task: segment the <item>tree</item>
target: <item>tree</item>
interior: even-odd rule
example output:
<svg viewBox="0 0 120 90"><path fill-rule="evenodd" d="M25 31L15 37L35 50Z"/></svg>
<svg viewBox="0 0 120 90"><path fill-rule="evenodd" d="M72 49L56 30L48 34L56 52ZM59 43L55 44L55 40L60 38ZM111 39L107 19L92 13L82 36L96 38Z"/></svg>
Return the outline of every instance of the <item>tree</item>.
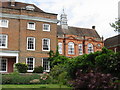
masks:
<svg viewBox="0 0 120 90"><path fill-rule="evenodd" d="M120 33L120 19L116 19L118 20L113 23L109 23L111 24L109 25L115 29L114 31L118 32L119 35Z"/></svg>

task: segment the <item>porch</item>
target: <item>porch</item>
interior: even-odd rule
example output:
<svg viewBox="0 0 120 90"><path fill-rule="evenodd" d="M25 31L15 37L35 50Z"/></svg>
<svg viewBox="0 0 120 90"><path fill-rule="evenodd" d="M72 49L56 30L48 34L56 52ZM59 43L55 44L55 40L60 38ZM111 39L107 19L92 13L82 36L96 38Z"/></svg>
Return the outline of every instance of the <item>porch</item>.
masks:
<svg viewBox="0 0 120 90"><path fill-rule="evenodd" d="M18 63L18 51L0 51L0 73L9 73L13 72L15 62L16 63Z"/></svg>

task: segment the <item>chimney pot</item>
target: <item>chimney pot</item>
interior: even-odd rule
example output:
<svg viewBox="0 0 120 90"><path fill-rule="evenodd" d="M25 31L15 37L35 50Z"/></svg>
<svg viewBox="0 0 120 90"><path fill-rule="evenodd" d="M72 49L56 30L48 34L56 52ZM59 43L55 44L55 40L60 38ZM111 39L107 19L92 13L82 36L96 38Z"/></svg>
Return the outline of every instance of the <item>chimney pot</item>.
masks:
<svg viewBox="0 0 120 90"><path fill-rule="evenodd" d="M92 26L92 29L95 29L95 26Z"/></svg>

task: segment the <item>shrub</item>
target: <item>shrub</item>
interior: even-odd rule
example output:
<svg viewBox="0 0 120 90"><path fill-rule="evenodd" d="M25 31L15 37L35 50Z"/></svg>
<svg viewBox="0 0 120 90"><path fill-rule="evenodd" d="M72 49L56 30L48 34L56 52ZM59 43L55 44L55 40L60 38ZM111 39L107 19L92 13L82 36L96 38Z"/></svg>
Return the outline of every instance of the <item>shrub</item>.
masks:
<svg viewBox="0 0 120 90"><path fill-rule="evenodd" d="M2 75L2 84L30 84L30 80L31 81L35 79L39 79L41 77L39 75L35 74L31 75L27 75L17 74L11 73L13 74L8 74Z"/></svg>
<svg viewBox="0 0 120 90"><path fill-rule="evenodd" d="M52 62L50 64L51 68L55 66L53 65L56 65L63 64L69 60L70 59L64 56L59 56L61 55L57 56L51 57L48 59Z"/></svg>
<svg viewBox="0 0 120 90"><path fill-rule="evenodd" d="M112 76L109 74L95 73L94 72L86 73L83 74L83 73L80 72L82 71L78 71L76 74L76 76L77 78L69 83L76 89L82 88L93 89L99 89L110 88L114 88L114 86L112 84Z"/></svg>
<svg viewBox="0 0 120 90"><path fill-rule="evenodd" d="M39 67L35 67L33 73L43 73L43 67L41 66L37 66Z"/></svg>
<svg viewBox="0 0 120 90"><path fill-rule="evenodd" d="M90 71L93 67L94 69L94 64L92 63L93 61L92 62L93 58L92 60L87 57L92 57L93 54L92 53L89 55L85 54L81 56L79 56L68 61L67 65L67 69L68 73L69 74L71 78L75 78L75 74L79 68L80 69L81 69L83 73L89 72L89 69ZM91 56L91 54L92 54L92 55Z"/></svg>
<svg viewBox="0 0 120 90"><path fill-rule="evenodd" d="M57 65L55 65L51 70L50 74L54 79L58 80L58 76L63 72L67 70L66 69L65 65L61 64Z"/></svg>
<svg viewBox="0 0 120 90"><path fill-rule="evenodd" d="M49 74L45 72L42 72L44 73L40 75L40 84L47 84L51 83L51 79Z"/></svg>
<svg viewBox="0 0 120 90"><path fill-rule="evenodd" d="M119 75L120 69L120 53L118 52L119 53L114 53L114 52L105 48L103 48L102 51L98 51L94 53L86 54L85 54L81 56L76 57L70 60L68 60L66 66L67 64L67 71L71 78L75 79L75 74L77 71L78 70L82 70L82 73L86 73L90 71L92 69L94 71L104 73L109 73L120 78L120 73Z"/></svg>
<svg viewBox="0 0 120 90"><path fill-rule="evenodd" d="M15 66L17 69L19 73L26 73L28 68L26 64L22 63L18 63L16 64L15 65Z"/></svg>
<svg viewBox="0 0 120 90"><path fill-rule="evenodd" d="M96 60L96 67L98 68L97 71L105 73L110 73L115 77L119 77L120 79L120 72L119 74L120 70L120 53L119 52L117 53L112 53L104 54L100 55L95 58Z"/></svg>
<svg viewBox="0 0 120 90"><path fill-rule="evenodd" d="M58 79L59 83L65 85L67 84L68 78L68 73L64 71L64 73L63 71L60 75L59 73Z"/></svg>
<svg viewBox="0 0 120 90"><path fill-rule="evenodd" d="M9 75L2 75L2 84L10 84L12 81L12 77Z"/></svg>
<svg viewBox="0 0 120 90"><path fill-rule="evenodd" d="M68 65L64 64L58 64L60 65L55 65L51 70L50 75L52 78L52 83L65 84L67 84L67 81L70 79L66 68L68 68L66 66Z"/></svg>

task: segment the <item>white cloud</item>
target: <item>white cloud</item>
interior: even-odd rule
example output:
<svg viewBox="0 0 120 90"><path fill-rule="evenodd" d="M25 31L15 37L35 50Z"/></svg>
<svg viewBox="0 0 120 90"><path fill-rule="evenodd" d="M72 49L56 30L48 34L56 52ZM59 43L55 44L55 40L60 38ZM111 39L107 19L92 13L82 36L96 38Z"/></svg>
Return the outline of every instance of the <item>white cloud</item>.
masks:
<svg viewBox="0 0 120 90"><path fill-rule="evenodd" d="M91 28L94 24L96 27L97 32L100 34L101 37L102 35L106 38L116 35L118 33L115 33L113 28L110 27L109 23L113 22L116 20L114 19L118 17L118 1L120 0L76 0L72 1L68 0L28 0L15 0L20 2L20 1L32 3L36 4L38 7L47 12L60 14L58 15L58 19L60 19L59 17L62 12L63 7L65 8L65 12L68 16L68 24L71 26L76 26L78 27Z"/></svg>

